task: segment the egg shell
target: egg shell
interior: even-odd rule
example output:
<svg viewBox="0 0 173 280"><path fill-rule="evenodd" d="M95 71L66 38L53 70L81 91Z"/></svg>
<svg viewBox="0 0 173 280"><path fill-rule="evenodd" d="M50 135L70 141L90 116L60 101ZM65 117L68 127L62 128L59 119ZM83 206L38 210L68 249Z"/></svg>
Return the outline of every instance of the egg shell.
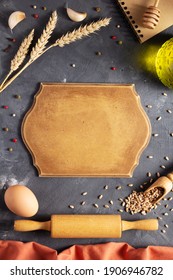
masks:
<svg viewBox="0 0 173 280"><path fill-rule="evenodd" d="M16 214L16 215L24 217L30 217L34 216L37 212L39 207L37 199L33 192L27 187L23 185L13 185L8 188L5 193L4 198L5 203L9 210Z"/></svg>

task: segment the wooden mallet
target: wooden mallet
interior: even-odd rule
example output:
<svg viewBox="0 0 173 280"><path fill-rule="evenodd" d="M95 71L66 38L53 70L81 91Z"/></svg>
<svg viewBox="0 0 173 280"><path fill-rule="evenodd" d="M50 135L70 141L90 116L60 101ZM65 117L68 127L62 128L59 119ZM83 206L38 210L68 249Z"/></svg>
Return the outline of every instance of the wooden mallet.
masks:
<svg viewBox="0 0 173 280"><path fill-rule="evenodd" d="M150 29L154 29L158 24L160 17L160 10L158 9L159 1L160 0L156 0L154 5L152 6L147 7L147 8L143 16L143 18L142 23L143 27ZM166 3L165 4L166 6Z"/></svg>

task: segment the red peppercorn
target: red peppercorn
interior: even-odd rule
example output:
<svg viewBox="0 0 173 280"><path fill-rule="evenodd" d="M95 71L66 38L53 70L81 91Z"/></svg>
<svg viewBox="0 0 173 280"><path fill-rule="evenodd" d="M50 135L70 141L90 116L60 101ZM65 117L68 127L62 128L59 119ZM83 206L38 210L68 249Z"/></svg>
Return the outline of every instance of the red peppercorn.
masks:
<svg viewBox="0 0 173 280"><path fill-rule="evenodd" d="M4 131L8 132L9 130L9 128L8 127L4 127L3 130Z"/></svg>
<svg viewBox="0 0 173 280"><path fill-rule="evenodd" d="M8 109L9 107L6 105L3 106L4 109Z"/></svg>
<svg viewBox="0 0 173 280"><path fill-rule="evenodd" d="M33 14L33 17L36 19L40 18L39 17L39 15L37 14Z"/></svg>
<svg viewBox="0 0 173 280"><path fill-rule="evenodd" d="M9 45L3 50L5 52L9 52L11 48L11 45Z"/></svg>
<svg viewBox="0 0 173 280"><path fill-rule="evenodd" d="M116 40L118 38L115 36L111 36L112 41L113 40Z"/></svg>
<svg viewBox="0 0 173 280"><path fill-rule="evenodd" d="M13 138L12 141L14 143L18 142L17 141L17 138Z"/></svg>
<svg viewBox="0 0 173 280"><path fill-rule="evenodd" d="M118 69L115 67L111 67L111 70L115 70L114 71Z"/></svg>

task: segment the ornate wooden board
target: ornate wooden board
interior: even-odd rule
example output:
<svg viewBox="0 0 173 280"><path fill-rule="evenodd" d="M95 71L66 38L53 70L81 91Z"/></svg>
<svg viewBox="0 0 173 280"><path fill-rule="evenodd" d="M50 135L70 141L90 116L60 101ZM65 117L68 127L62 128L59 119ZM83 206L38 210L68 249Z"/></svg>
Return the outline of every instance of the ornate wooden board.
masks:
<svg viewBox="0 0 173 280"><path fill-rule="evenodd" d="M148 118L140 103L140 98L136 92L134 85L100 84L42 84L39 91L35 96L33 104L31 108L25 116L22 125L22 134L23 140L32 155L33 162L39 173L39 176L65 177L69 176L98 177L132 177L134 169L138 165L140 156L142 152L149 142L151 133L151 126Z"/></svg>

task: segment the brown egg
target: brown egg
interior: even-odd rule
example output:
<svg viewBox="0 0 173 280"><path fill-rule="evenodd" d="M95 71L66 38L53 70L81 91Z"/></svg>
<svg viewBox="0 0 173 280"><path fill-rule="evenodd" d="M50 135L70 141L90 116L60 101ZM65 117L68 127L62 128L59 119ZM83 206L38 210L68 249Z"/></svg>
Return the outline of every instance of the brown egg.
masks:
<svg viewBox="0 0 173 280"><path fill-rule="evenodd" d="M10 211L11 210L14 213L19 216L26 217L31 217L37 213L39 207L37 199L33 192L27 187L22 185L13 185L8 188L5 193L4 198L6 205Z"/></svg>

